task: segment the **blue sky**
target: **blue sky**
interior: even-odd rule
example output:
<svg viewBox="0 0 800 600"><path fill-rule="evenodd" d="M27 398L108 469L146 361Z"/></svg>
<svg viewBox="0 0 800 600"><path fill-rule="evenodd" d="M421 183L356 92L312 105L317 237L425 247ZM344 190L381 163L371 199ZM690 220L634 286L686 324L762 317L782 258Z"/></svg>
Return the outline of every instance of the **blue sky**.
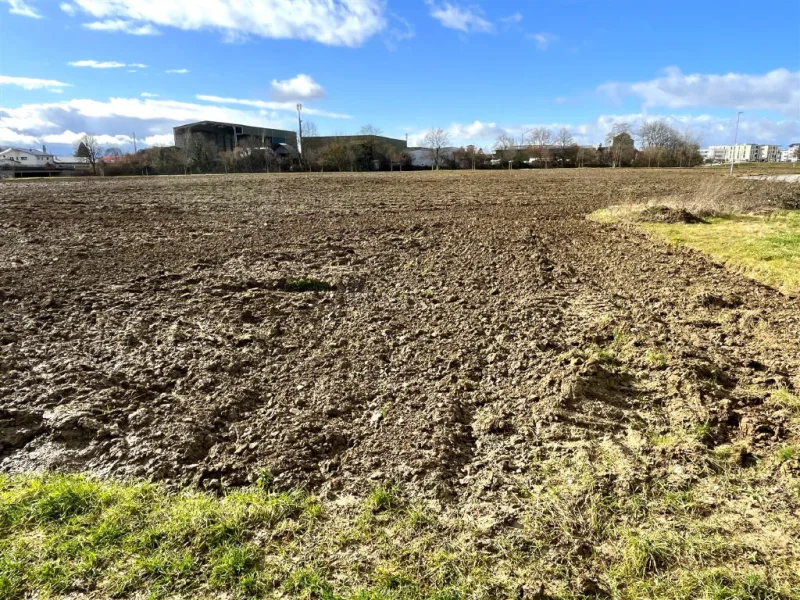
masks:
<svg viewBox="0 0 800 600"><path fill-rule="evenodd" d="M666 118L678 129L698 136L703 144L730 143L737 110L743 110L740 140L784 145L800 140L800 1L772 2L765 11L749 3L542 1L477 0L473 2L427 0L0 0L0 144L33 147L46 143L50 149L65 153L84 131L100 136L102 143L129 149L133 132L141 144L169 144L172 125L209 118L296 130L295 104L300 100L321 134L350 133L369 123L388 135L418 140L431 126L446 128L454 145L475 143L488 149L503 132L516 137L533 126L567 127L580 143L597 144L615 122Z"/></svg>

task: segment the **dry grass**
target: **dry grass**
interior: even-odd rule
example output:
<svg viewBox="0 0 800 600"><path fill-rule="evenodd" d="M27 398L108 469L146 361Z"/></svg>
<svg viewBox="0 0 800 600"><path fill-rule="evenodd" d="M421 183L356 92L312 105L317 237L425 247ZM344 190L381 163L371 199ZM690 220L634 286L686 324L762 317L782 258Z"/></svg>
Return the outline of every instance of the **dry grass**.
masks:
<svg viewBox="0 0 800 600"><path fill-rule="evenodd" d="M784 182L708 178L700 181L693 192L687 195L671 196L655 201L649 201L649 205L662 205L674 208L684 209L700 217L723 216L792 208L800 208L800 184Z"/></svg>
<svg viewBox="0 0 800 600"><path fill-rule="evenodd" d="M736 178L705 177L697 179L691 191L667 195L641 196L636 188L629 190L616 199L613 206L594 214L591 218L602 221L617 220L631 215L651 206L664 206L676 209L684 209L699 217L717 217L740 214L763 213L778 210L800 208L800 183L794 182L755 180Z"/></svg>

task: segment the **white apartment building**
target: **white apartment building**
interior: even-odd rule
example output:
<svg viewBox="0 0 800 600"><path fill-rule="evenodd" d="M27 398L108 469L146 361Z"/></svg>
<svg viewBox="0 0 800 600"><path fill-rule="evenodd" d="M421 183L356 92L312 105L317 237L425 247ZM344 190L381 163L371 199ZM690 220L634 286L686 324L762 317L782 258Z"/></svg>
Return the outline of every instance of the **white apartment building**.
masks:
<svg viewBox="0 0 800 600"><path fill-rule="evenodd" d="M800 150L800 143L789 144L789 147L785 150L781 151L780 156L781 162L798 162L800 158L798 155L798 150Z"/></svg>
<svg viewBox="0 0 800 600"><path fill-rule="evenodd" d="M759 156L758 160L762 162L779 162L781 149L776 145L759 145Z"/></svg>
<svg viewBox="0 0 800 600"><path fill-rule="evenodd" d="M760 146L755 144L739 144L725 147L725 154L724 158L726 162L756 162L759 160L760 152Z"/></svg>
<svg viewBox="0 0 800 600"><path fill-rule="evenodd" d="M779 162L782 158L781 149L776 145L738 144L737 145L721 146L712 146L701 152L705 158L709 158L716 162L720 161L720 151L722 155L721 160L725 162L761 162Z"/></svg>
<svg viewBox="0 0 800 600"><path fill-rule="evenodd" d="M704 149L700 149L699 151L704 160L714 162L723 162L725 159L725 146L710 146Z"/></svg>

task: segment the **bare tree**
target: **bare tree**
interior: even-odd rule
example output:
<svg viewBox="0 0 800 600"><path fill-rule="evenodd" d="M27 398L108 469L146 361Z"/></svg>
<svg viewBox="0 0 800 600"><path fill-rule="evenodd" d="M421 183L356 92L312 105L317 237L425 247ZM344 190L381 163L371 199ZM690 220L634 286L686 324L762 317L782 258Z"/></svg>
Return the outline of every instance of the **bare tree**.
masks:
<svg viewBox="0 0 800 600"><path fill-rule="evenodd" d="M550 157L550 147L552 143L553 136L551 130L546 127L539 127L533 129L527 137L526 143L531 147L532 153L535 159L542 161L546 164Z"/></svg>
<svg viewBox="0 0 800 600"><path fill-rule="evenodd" d="M382 131L377 127L370 124L365 124L367 125L362 126L359 131L359 135L373 135L377 136L381 135Z"/></svg>
<svg viewBox="0 0 800 600"><path fill-rule="evenodd" d="M639 129L639 135L641 146L647 154L648 160L648 166L650 166L654 155L657 160L657 166L660 166L661 159L665 149L674 144L677 132L673 129L663 120L657 120L644 123Z"/></svg>
<svg viewBox="0 0 800 600"><path fill-rule="evenodd" d="M443 150L450 144L449 136L446 131L440 128L431 128L425 135L422 141L422 147L426 149L433 164L433 169L438 170L443 161L444 155Z"/></svg>
<svg viewBox="0 0 800 600"><path fill-rule="evenodd" d="M336 140L329 144L325 145L322 149L320 158L323 163L333 167L341 171L345 170L350 164L350 152L348 147L349 143Z"/></svg>
<svg viewBox="0 0 800 600"><path fill-rule="evenodd" d="M509 162L509 168L511 168L513 156L515 152L515 142L514 138L507 134L502 134L497 139L494 147L496 152L500 155L501 159Z"/></svg>
<svg viewBox="0 0 800 600"><path fill-rule="evenodd" d="M556 137L556 144L561 148L562 152L568 147L574 144L574 141L572 136L568 129L563 126L559 131Z"/></svg>
<svg viewBox="0 0 800 600"><path fill-rule="evenodd" d="M672 141L676 133L664 120L656 120L644 123L639 129L639 137L643 148L656 147L667 147Z"/></svg>
<svg viewBox="0 0 800 600"><path fill-rule="evenodd" d="M219 154L220 159L226 174L236 171L237 156L235 151L231 150L232 151L226 151Z"/></svg>
<svg viewBox="0 0 800 600"><path fill-rule="evenodd" d="M634 133L634 130L631 124L627 122L618 122L613 125L611 129L606 136L605 140L606 146L612 146L614 139L621 134L625 133L633 137Z"/></svg>
<svg viewBox="0 0 800 600"><path fill-rule="evenodd" d="M551 130L545 127L539 127L533 129L527 137L528 143L532 146L546 146L552 143L552 134Z"/></svg>
<svg viewBox="0 0 800 600"><path fill-rule="evenodd" d="M76 156L82 156L88 159L92 167L94 176L97 174L96 164L98 159L103 155L103 149L93 134L83 134L76 144Z"/></svg>
<svg viewBox="0 0 800 600"><path fill-rule="evenodd" d="M312 137L318 137L319 133L318 129L315 123L311 121L303 121L303 130L302 134L303 138Z"/></svg>
<svg viewBox="0 0 800 600"><path fill-rule="evenodd" d="M190 129L184 129L181 133L177 135L175 141L176 145L179 149L180 160L183 167L184 175L188 174L188 172L191 162L191 141L192 137Z"/></svg>
<svg viewBox="0 0 800 600"><path fill-rule="evenodd" d="M634 142L633 144L634 128L629 122L618 122L613 124L611 129L607 134L605 140L606 145L610 148L611 153L612 167L617 166L622 166L622 161L632 159L634 152Z"/></svg>
<svg viewBox="0 0 800 600"><path fill-rule="evenodd" d="M189 159L192 167L200 172L206 172L211 170L218 156L218 151L216 145L200 133L196 133L191 137L189 145Z"/></svg>
<svg viewBox="0 0 800 600"><path fill-rule="evenodd" d="M402 171L403 162L406 158L406 154L401 150L392 146L387 149L387 157L389 161L391 171L395 170L394 169L394 164L397 163L400 171Z"/></svg>
<svg viewBox="0 0 800 600"><path fill-rule="evenodd" d="M468 145L465 150L465 156L467 160L471 165L471 169L475 171L476 163L476 157L477 153L474 145Z"/></svg>
<svg viewBox="0 0 800 600"><path fill-rule="evenodd" d="M110 147L105 150L104 155L106 157L121 157L122 155L120 148L116 147Z"/></svg>

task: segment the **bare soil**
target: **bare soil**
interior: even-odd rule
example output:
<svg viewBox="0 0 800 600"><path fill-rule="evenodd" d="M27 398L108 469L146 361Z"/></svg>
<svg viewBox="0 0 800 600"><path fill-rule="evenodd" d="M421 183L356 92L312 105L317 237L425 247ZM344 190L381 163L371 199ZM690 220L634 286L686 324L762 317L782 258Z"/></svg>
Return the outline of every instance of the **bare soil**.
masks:
<svg viewBox="0 0 800 600"><path fill-rule="evenodd" d="M396 481L420 496L496 503L497 511L512 510L514 499L503 495L509 480L534 476L537 458L569 455L591 443L614 449L628 466L608 477L609 494L654 478L691 480L706 468L701 454L668 452L647 440L669 431L703 428L706 446L741 442L749 451L778 449L793 432L788 413L768 402L770 389L800 390L800 304L691 252L660 244L626 227L586 221L585 214L629 196L646 200L690 192L708 174L683 171L552 171L514 172L228 176L15 182L0 186L0 471L52 469L138 477L214 489L243 485L268 468L281 488L305 487L325 496L367 489L379 482Z"/></svg>

